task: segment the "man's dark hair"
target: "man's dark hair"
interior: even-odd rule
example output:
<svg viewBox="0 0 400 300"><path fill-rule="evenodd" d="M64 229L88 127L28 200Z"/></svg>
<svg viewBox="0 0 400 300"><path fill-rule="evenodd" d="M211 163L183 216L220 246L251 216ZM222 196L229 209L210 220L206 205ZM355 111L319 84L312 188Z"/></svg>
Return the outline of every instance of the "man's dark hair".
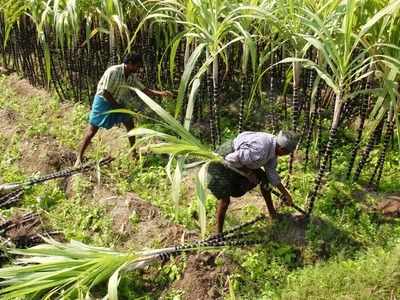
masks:
<svg viewBox="0 0 400 300"><path fill-rule="evenodd" d="M130 53L128 53L124 58L123 63L126 64L130 64L141 65L142 63L142 55L140 53L132 52Z"/></svg>

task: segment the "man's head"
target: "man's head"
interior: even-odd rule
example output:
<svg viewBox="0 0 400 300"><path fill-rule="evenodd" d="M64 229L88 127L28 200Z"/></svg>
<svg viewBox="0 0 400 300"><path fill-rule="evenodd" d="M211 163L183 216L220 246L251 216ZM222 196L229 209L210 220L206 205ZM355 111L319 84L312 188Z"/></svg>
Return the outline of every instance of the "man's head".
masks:
<svg viewBox="0 0 400 300"><path fill-rule="evenodd" d="M142 55L138 53L132 52L130 53L128 53L124 58L123 62L125 65L128 72L131 73L137 72L140 67L142 64Z"/></svg>
<svg viewBox="0 0 400 300"><path fill-rule="evenodd" d="M298 141L299 138L297 134L291 131L283 131L281 130L278 134L276 140L277 141L276 146L276 151L275 151L278 156L287 155L293 152L295 149L297 145Z"/></svg>

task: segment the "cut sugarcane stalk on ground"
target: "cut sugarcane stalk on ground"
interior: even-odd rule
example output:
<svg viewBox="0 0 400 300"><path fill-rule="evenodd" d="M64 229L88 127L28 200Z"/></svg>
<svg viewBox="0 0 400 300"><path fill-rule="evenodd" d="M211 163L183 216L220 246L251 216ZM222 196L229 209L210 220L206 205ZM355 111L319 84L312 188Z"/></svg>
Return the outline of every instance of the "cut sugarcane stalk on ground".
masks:
<svg viewBox="0 0 400 300"><path fill-rule="evenodd" d="M97 162L88 162L82 165L77 167L69 168L49 174L41 176L37 178L34 177L30 178L23 182L12 183L8 183L0 185L0 193L6 193L14 191L18 189L27 187L50 180L55 179L68 177L73 175L77 173L87 171L92 169L98 165L101 166L109 163L114 159L111 157L106 157Z"/></svg>
<svg viewBox="0 0 400 300"><path fill-rule="evenodd" d="M73 175L78 173L85 172L94 168L111 163L114 159L111 157L106 157L97 162L88 162L82 165L77 167L69 168L49 174L45 175L35 178L36 177L30 178L23 182L12 183L8 183L0 185L0 207L8 206L18 201L23 194L26 189L36 184L42 183L50 180L69 177Z"/></svg>
<svg viewBox="0 0 400 300"><path fill-rule="evenodd" d="M113 300L118 299L118 287L121 272L143 268L157 261L164 261L181 253L199 250L208 250L228 246L245 246L263 243L267 241L256 236L251 238L254 232L246 232L241 230L267 218L262 214L255 219L204 240L166 248L134 252L120 252L107 248L90 246L76 241L72 241L68 243L61 243L54 240L44 238L47 243L27 249L17 249L9 250L8 254L23 255L16 259L14 265L0 269L1 286L0 295L3 299L13 299L21 297L28 299L86 299L95 286L108 280L108 293L105 299Z"/></svg>

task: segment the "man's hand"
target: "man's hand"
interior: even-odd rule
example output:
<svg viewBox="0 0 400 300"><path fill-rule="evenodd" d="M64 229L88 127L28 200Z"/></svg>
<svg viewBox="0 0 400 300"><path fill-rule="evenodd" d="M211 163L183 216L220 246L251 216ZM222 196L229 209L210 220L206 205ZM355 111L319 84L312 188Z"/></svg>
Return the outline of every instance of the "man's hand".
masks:
<svg viewBox="0 0 400 300"><path fill-rule="evenodd" d="M282 183L279 183L276 187L278 188L282 195L282 198L286 205L287 204L289 206L293 206L293 200L288 190L284 187Z"/></svg>
<svg viewBox="0 0 400 300"><path fill-rule="evenodd" d="M104 97L111 105L113 110L114 109L119 109L124 108L124 106L115 100L111 93L110 93L106 90L104 90Z"/></svg>
<svg viewBox="0 0 400 300"><path fill-rule="evenodd" d="M160 91L154 90L147 88L146 87L143 91L147 96L152 97L154 96L159 97L173 97L173 93L169 91Z"/></svg>

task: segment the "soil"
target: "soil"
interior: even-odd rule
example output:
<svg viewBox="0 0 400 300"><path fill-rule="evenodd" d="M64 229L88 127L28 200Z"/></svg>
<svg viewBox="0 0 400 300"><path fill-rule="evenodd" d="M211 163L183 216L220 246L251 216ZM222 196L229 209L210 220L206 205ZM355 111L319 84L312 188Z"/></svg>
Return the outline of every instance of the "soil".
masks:
<svg viewBox="0 0 400 300"><path fill-rule="evenodd" d="M376 205L376 210L382 214L383 216L393 218L399 218L400 216L400 194L394 194L386 197L382 200Z"/></svg>
<svg viewBox="0 0 400 300"><path fill-rule="evenodd" d="M113 221L113 231L119 235L124 242L124 248L137 249L143 249L143 247L154 247L155 241L163 246L171 246L177 243L183 237L187 239L194 238L193 234L184 231L182 226L171 223L162 216L158 208L154 206L150 203L143 200L134 193L128 193L122 196L110 196L100 199L99 203L105 205Z"/></svg>
<svg viewBox="0 0 400 300"><path fill-rule="evenodd" d="M2 120L0 123L0 134L9 139L14 135L17 130L16 125L15 127L15 122L17 118L17 114L14 110L8 109L0 109L0 120Z"/></svg>
<svg viewBox="0 0 400 300"><path fill-rule="evenodd" d="M14 91L17 95L29 98L30 97L38 96L46 98L50 98L51 96L46 90L37 88L32 86L29 82L29 81L25 79L21 79L15 72L7 77L6 82Z"/></svg>
<svg viewBox="0 0 400 300"><path fill-rule="evenodd" d="M170 288L175 290L179 290L183 292L183 299L191 300L193 299L200 300L223 299L223 295L229 290L228 277L238 266L227 256L214 253L204 253L192 255L188 256L186 267L181 278L175 282L173 284Z"/></svg>
<svg viewBox="0 0 400 300"><path fill-rule="evenodd" d="M30 139L25 139L21 144L21 153L24 153L19 161L19 166L27 175L39 172L45 174L60 170L72 166L76 159L76 154L72 151L59 144L53 137L45 136L41 136Z"/></svg>

